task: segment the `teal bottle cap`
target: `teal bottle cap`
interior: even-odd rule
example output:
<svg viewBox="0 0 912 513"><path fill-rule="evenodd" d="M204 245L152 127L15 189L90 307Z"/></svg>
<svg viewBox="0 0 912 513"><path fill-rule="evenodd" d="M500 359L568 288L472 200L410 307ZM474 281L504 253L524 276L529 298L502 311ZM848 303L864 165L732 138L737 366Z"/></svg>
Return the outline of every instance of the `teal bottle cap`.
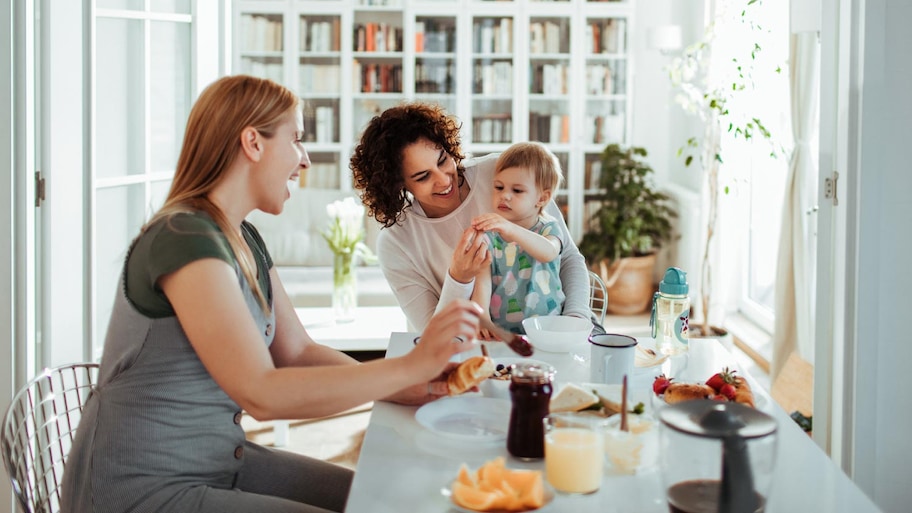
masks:
<svg viewBox="0 0 912 513"><path fill-rule="evenodd" d="M686 272L676 267L669 267L666 271L663 278L659 285L659 291L664 294L687 295L689 291L689 288L686 277Z"/></svg>

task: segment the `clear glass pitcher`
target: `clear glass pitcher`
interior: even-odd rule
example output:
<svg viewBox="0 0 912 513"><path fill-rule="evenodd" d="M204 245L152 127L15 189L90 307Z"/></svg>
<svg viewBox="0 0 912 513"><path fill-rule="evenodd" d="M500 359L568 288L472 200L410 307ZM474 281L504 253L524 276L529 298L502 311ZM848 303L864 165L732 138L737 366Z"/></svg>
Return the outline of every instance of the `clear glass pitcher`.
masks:
<svg viewBox="0 0 912 513"><path fill-rule="evenodd" d="M660 412L660 472L670 511L674 513L750 513L763 512L769 496L775 463L777 438L777 423L770 415L744 405L707 400L694 400L663 407Z"/></svg>

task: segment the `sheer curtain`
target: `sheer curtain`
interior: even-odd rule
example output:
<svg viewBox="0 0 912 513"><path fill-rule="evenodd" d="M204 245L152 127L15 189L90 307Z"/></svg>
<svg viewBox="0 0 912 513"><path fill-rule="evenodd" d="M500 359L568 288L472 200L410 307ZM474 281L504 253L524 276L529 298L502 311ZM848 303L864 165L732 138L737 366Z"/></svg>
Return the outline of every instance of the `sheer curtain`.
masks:
<svg viewBox="0 0 912 513"><path fill-rule="evenodd" d="M805 360L813 363L814 345L814 305L816 245L816 203L818 168L816 149L817 145L819 94L819 46L817 32L803 32L792 35L790 49L791 114L793 133L795 138L783 206L781 237L779 246L775 301L775 329L773 339L773 356L769 377L774 380L791 354L796 351Z"/></svg>

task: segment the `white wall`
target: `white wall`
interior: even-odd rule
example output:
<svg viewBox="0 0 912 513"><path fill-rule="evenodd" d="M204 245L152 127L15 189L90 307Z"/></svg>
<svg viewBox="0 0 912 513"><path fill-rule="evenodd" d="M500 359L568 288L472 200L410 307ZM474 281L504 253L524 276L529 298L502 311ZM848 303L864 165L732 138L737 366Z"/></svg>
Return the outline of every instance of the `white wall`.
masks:
<svg viewBox="0 0 912 513"><path fill-rule="evenodd" d="M909 87L912 82L912 62L907 51L912 47L912 33L908 29L908 20L912 19L912 4L906 0L855 0L864 12L863 39L863 69L861 78L860 155L857 172L858 189L846 191L857 199L858 237L855 256L858 267L849 270L849 280L855 275L857 292L855 304L856 318L854 449L852 477L885 512L909 512L912 496L909 479L912 474L912 439L908 432L912 422L912 397L903 386L912 357L912 344L906 324L912 311L912 228L912 173L908 151L912 133L912 98Z"/></svg>
<svg viewBox="0 0 912 513"><path fill-rule="evenodd" d="M656 171L657 180L661 183L672 183L693 191L699 191L701 186L701 173L697 167L685 168L682 159L677 156L677 150L693 135L701 135L699 123L673 102L673 95L665 66L671 62L672 56L661 54L658 50L647 48L647 32L650 27L674 24L682 27L682 45L685 47L702 36L704 23L703 14L704 0L637 0L634 4L637 30L631 43L635 72L633 98L633 126L631 144L646 148L649 154L648 161Z"/></svg>
<svg viewBox="0 0 912 513"><path fill-rule="evenodd" d="M656 180L663 191L671 195L680 215L675 225L681 237L676 243L670 244L660 253L654 276L655 281L659 281L666 268L672 265L680 267L696 278L699 270L699 246L703 232L699 218L699 194L702 184L699 166L685 167L677 152L692 135L700 135L701 129L697 120L675 104L668 73L665 68L671 61L672 55L664 55L657 50L648 47L647 38L649 28L665 25L678 25L682 27L682 49L703 35L703 0L638 0L634 2L636 31L630 43L635 69L633 92L633 114L631 144L645 148L648 152L647 161L654 169Z"/></svg>

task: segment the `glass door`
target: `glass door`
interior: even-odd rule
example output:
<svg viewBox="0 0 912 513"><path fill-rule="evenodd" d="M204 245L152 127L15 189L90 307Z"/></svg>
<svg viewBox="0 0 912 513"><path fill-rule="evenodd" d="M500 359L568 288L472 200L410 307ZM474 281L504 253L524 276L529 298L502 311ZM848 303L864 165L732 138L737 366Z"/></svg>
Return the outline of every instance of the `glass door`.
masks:
<svg viewBox="0 0 912 513"><path fill-rule="evenodd" d="M85 156L79 186L68 193L83 200L65 206L83 227L81 240L75 241L73 251L82 246L85 264L68 272L86 275L80 286L47 278L46 295L88 305L83 317L83 337L55 328L53 310L46 312L50 332L62 334L53 344L84 344L83 353L92 359L99 359L127 247L142 225L163 203L172 179L189 110L198 92L225 69L220 63L225 6L215 0L97 0L81 8L90 21L86 37L90 43L79 57L90 64L84 82L86 88L83 144ZM64 268L73 254L57 251L48 255L50 269ZM48 83L50 89L68 88L66 81L56 80ZM43 239L52 240L49 234L61 232L51 225Z"/></svg>

